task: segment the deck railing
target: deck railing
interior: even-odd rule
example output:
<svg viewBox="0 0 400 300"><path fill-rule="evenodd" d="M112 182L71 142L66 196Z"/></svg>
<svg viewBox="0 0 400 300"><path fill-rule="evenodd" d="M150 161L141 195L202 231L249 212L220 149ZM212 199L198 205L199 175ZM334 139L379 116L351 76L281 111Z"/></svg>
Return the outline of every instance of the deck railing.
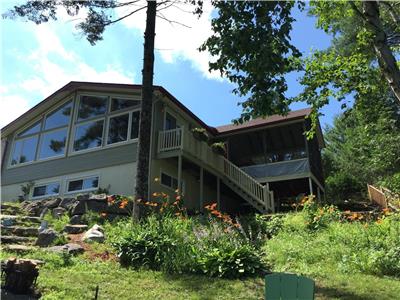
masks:
<svg viewBox="0 0 400 300"><path fill-rule="evenodd" d="M273 192L268 189L268 187L261 184L256 180L226 158L213 152L210 146L206 143L198 140L194 138L191 132L182 127L176 129L161 131L159 132L158 141L158 152L163 152L175 150L183 150L210 167L223 175L239 187L254 200L266 208L274 211L274 205Z"/></svg>

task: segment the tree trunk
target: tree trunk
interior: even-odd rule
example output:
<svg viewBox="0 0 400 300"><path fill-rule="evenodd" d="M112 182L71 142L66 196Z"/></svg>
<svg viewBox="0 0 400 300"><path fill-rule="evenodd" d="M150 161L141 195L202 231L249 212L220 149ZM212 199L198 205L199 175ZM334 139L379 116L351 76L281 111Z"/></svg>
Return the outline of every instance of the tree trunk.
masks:
<svg viewBox="0 0 400 300"><path fill-rule="evenodd" d="M136 199L147 199L148 195L149 181L150 143L152 114L153 84L154 54L155 26L156 18L156 9L157 5L156 1L147 1L147 11L146 26L144 38L144 57L142 75L142 99L140 116L138 157L137 162L136 189ZM138 204L134 203L134 211L133 216L137 218L139 214Z"/></svg>
<svg viewBox="0 0 400 300"><path fill-rule="evenodd" d="M387 36L384 30L380 17L379 6L377 1L363 1L363 14L367 23L373 31L375 35L374 40L374 49L376 53L378 60L379 65L391 89L395 95L400 102L400 71L395 58L387 42Z"/></svg>

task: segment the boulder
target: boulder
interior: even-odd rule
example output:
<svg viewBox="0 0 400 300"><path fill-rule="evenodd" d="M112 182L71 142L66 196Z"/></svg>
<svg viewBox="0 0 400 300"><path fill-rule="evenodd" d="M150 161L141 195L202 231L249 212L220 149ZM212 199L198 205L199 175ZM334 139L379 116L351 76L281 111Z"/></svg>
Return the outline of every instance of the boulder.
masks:
<svg viewBox="0 0 400 300"><path fill-rule="evenodd" d="M89 200L90 196L89 194L80 194L82 195L78 195L76 198L76 200L81 201Z"/></svg>
<svg viewBox="0 0 400 300"><path fill-rule="evenodd" d="M59 253L66 252L72 255L79 254L84 252L84 248L81 246L77 244L73 243L69 243L61 246L56 246L50 247L46 250Z"/></svg>
<svg viewBox="0 0 400 300"><path fill-rule="evenodd" d="M90 200L107 200L107 195L103 193L101 194L90 194L89 196Z"/></svg>
<svg viewBox="0 0 400 300"><path fill-rule="evenodd" d="M82 215L74 215L70 218L70 222L69 223L73 225L84 224L85 224L85 221Z"/></svg>
<svg viewBox="0 0 400 300"><path fill-rule="evenodd" d="M44 201L44 207L46 207L50 209L52 209L58 207L62 199L60 198L57 198L53 199L49 199Z"/></svg>
<svg viewBox="0 0 400 300"><path fill-rule="evenodd" d="M91 211L98 212L98 213L107 211L107 202L104 200L100 200L95 199L91 200L82 200L78 202L73 205L71 211L71 215L81 215L86 213L86 209Z"/></svg>
<svg viewBox="0 0 400 300"><path fill-rule="evenodd" d="M35 201L30 203L24 207L24 209L27 213L28 215L33 216L40 216L41 212L42 212L44 207L42 203L42 201Z"/></svg>
<svg viewBox="0 0 400 300"><path fill-rule="evenodd" d="M19 253L25 253L31 251L35 249L33 246L22 245L16 244L11 244L6 246L5 247L5 248L7 251Z"/></svg>
<svg viewBox="0 0 400 300"><path fill-rule="evenodd" d="M53 243L58 237L58 236L57 232L52 229L45 229L38 234L38 237L35 244L36 245L40 247L47 247Z"/></svg>
<svg viewBox="0 0 400 300"><path fill-rule="evenodd" d="M82 241L87 242L97 242L101 243L104 242L105 237L103 232L104 232L103 228L100 226L96 224L93 227L87 231L82 238Z"/></svg>
<svg viewBox="0 0 400 300"><path fill-rule="evenodd" d="M13 226L16 222L16 218L10 217L9 217L6 216L1 218L1 225L4 226Z"/></svg>
<svg viewBox="0 0 400 300"><path fill-rule="evenodd" d="M60 207L64 208L68 210L77 200L74 198L64 198L64 200L63 198L59 204L59 208Z"/></svg>
<svg viewBox="0 0 400 300"><path fill-rule="evenodd" d="M69 234L77 234L82 233L87 230L88 226L83 224L73 225L69 224L65 226L64 231Z"/></svg>
<svg viewBox="0 0 400 300"><path fill-rule="evenodd" d="M53 218L57 218L58 219L66 213L68 211L65 208L61 207L57 207L52 210L52 214Z"/></svg>

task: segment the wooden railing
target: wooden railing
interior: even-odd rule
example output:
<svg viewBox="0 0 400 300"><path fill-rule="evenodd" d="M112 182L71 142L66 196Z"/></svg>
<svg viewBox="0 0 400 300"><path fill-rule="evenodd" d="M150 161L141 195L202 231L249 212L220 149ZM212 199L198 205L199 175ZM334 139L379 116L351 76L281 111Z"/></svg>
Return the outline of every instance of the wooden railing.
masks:
<svg viewBox="0 0 400 300"><path fill-rule="evenodd" d="M164 151L168 151L172 150L181 149L183 144L182 142L183 134L182 136L183 128L177 128L175 129L167 130L159 132L158 141L158 150L159 152Z"/></svg>
<svg viewBox="0 0 400 300"><path fill-rule="evenodd" d="M186 130L183 127L171 130L161 131L160 130L158 138L158 152L162 152L181 149L189 153L189 154L223 175L239 187L255 201L267 209L274 211L274 205L273 192L242 170L237 166L224 157L213 152L210 146L206 143L195 139L190 131Z"/></svg>
<svg viewBox="0 0 400 300"><path fill-rule="evenodd" d="M387 199L384 192L381 190L371 185L367 185L368 191L369 199L374 202L381 206L383 208L387 208L388 206Z"/></svg>

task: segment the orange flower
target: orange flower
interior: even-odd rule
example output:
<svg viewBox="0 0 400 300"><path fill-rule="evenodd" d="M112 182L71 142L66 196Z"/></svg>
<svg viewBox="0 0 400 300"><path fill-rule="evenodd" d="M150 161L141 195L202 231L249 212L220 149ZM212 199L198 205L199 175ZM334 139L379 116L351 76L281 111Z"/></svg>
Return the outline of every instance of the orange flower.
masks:
<svg viewBox="0 0 400 300"><path fill-rule="evenodd" d="M153 195L153 197L157 197L159 194L155 192L151 195Z"/></svg>
<svg viewBox="0 0 400 300"><path fill-rule="evenodd" d="M107 213L103 212L101 213L100 214L101 217L106 217L107 215Z"/></svg>
<svg viewBox="0 0 400 300"><path fill-rule="evenodd" d="M389 214L390 212L389 208L385 208L382 210L385 215Z"/></svg>
<svg viewBox="0 0 400 300"><path fill-rule="evenodd" d="M175 199L178 201L179 201L181 200L181 196L178 195L178 197L177 195Z"/></svg>
<svg viewBox="0 0 400 300"><path fill-rule="evenodd" d="M213 211L217 206L217 203L214 203L210 205L210 207Z"/></svg>
<svg viewBox="0 0 400 300"><path fill-rule="evenodd" d="M110 203L114 203L115 201L114 196L107 196L107 202Z"/></svg>

